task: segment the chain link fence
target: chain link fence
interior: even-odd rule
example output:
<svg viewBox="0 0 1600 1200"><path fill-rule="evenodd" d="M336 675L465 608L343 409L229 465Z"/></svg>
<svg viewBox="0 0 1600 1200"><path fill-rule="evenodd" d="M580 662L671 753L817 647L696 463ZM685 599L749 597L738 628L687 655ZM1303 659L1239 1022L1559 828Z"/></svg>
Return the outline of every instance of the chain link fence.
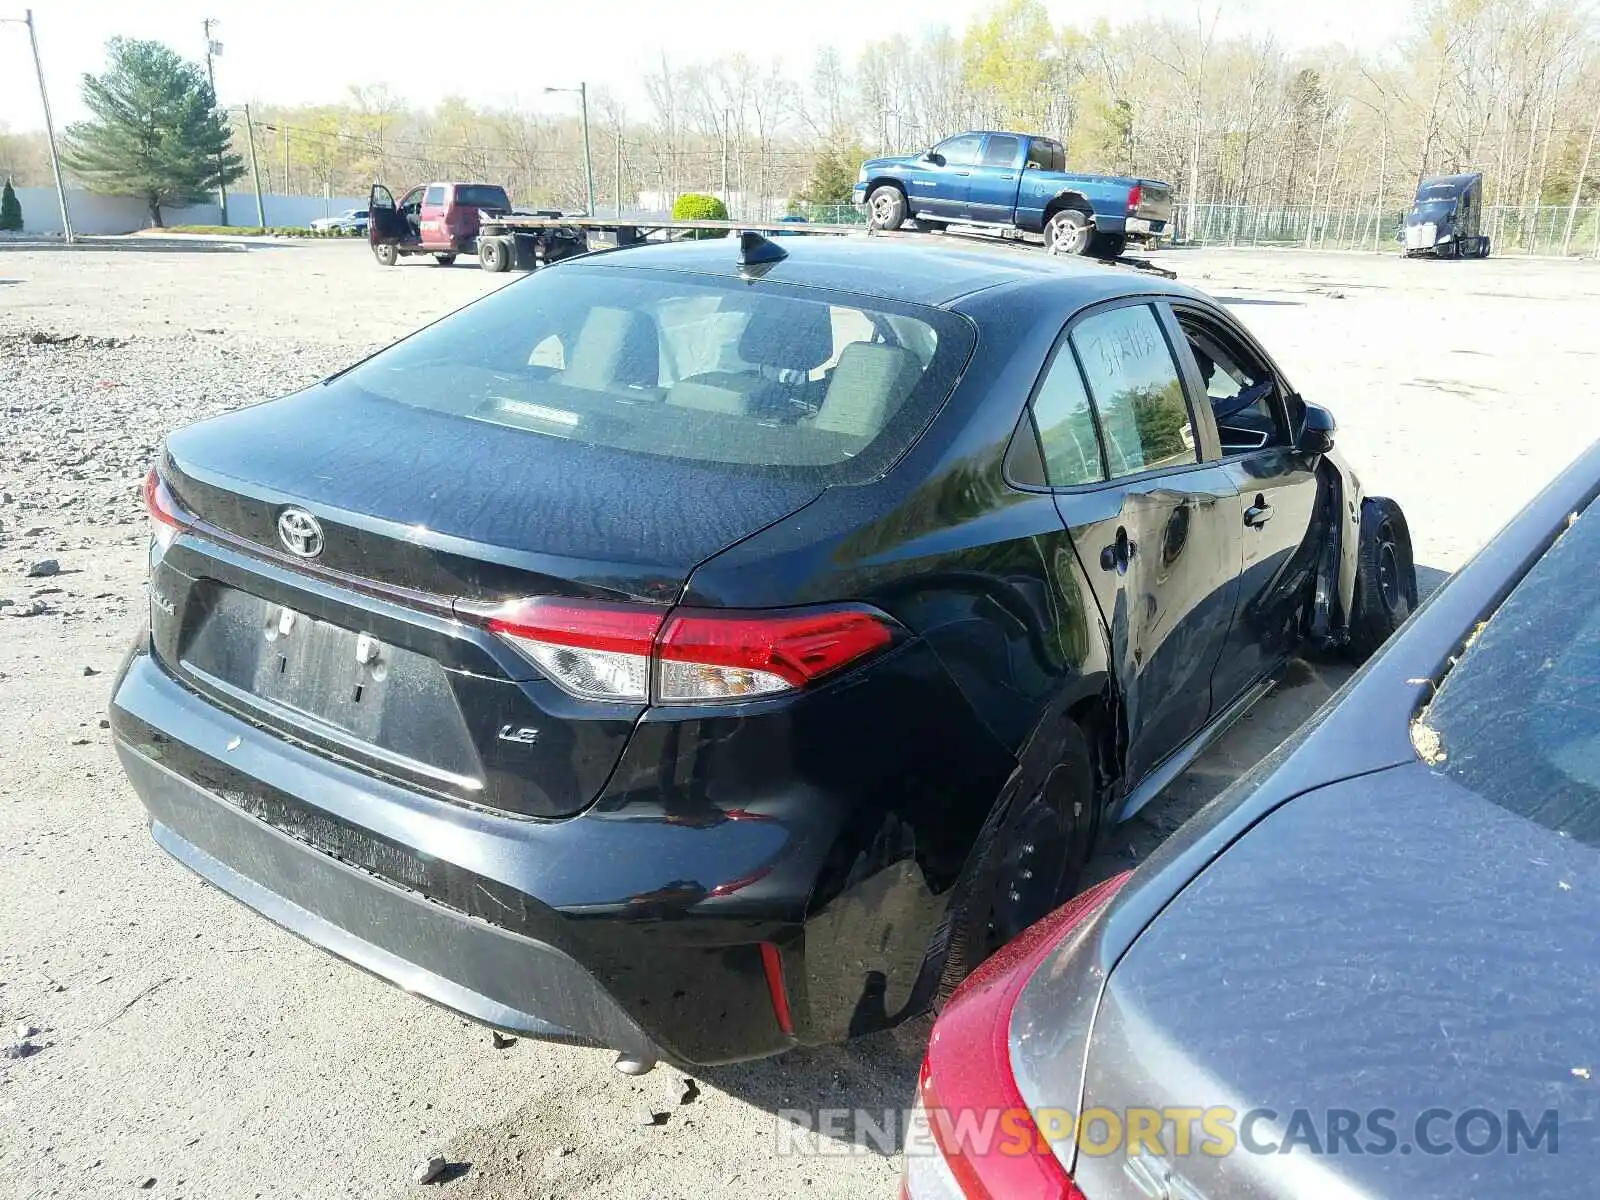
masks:
<svg viewBox="0 0 1600 1200"><path fill-rule="evenodd" d="M1208 204L1198 205L1193 229L1189 227L1187 205L1176 204L1176 242L1198 246L1239 246L1294 247L1324 250L1398 250L1403 210L1368 206L1358 208ZM1600 256L1600 206L1585 206L1572 218L1570 205L1486 206L1483 229L1490 237L1495 255Z"/></svg>
<svg viewBox="0 0 1600 1200"><path fill-rule="evenodd" d="M1176 243L1203 247L1248 246L1398 252L1404 210L1400 208L1200 204L1194 228L1189 229L1187 205L1175 203ZM1490 236L1494 255L1543 255L1600 257L1600 205L1580 207L1568 230L1571 206L1564 205L1489 206L1484 209L1484 230ZM866 211L853 205L792 202L787 212L810 221L838 224L866 224Z"/></svg>

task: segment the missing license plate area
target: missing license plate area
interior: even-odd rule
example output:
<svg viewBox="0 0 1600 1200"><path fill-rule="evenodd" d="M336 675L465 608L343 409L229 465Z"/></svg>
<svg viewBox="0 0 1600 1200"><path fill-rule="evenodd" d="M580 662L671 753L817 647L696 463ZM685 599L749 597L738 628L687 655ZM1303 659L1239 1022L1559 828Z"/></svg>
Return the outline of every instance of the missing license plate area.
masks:
<svg viewBox="0 0 1600 1200"><path fill-rule="evenodd" d="M238 590L216 586L181 664L196 679L260 710L274 724L315 732L327 725L392 756L402 756L431 773L444 772L475 784L481 770L443 667L428 656L383 642L372 634L313 618L293 609Z"/></svg>

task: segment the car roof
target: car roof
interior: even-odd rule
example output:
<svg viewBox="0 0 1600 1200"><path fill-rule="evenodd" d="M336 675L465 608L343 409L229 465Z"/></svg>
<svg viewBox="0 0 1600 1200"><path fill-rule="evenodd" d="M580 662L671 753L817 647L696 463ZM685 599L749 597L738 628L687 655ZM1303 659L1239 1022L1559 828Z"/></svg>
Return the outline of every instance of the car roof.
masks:
<svg viewBox="0 0 1600 1200"><path fill-rule="evenodd" d="M1050 255L1035 246L936 238L926 234L793 237L780 240L788 257L760 270L760 277L769 281L841 291L936 307L949 307L965 297L1002 288L1048 293L1053 304L1069 302L1077 306L1121 295L1178 293L1199 298L1200 294L1158 275L1141 273L1136 268ZM642 245L579 260L598 266L669 270L740 279L739 244L731 238Z"/></svg>

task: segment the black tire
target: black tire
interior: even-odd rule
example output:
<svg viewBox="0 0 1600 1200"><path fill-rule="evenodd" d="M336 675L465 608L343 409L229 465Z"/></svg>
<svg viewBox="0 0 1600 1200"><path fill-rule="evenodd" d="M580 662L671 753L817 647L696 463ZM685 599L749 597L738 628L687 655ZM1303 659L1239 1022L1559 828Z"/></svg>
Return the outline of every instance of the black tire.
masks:
<svg viewBox="0 0 1600 1200"><path fill-rule="evenodd" d="M989 955L1079 891L1085 868L1097 850L1101 823L1091 751L1083 732L1069 720L1042 757L1056 760L1053 767L1037 772L1040 777L1003 802L996 821L982 832L952 917L948 957L940 982L938 1004Z"/></svg>
<svg viewBox="0 0 1600 1200"><path fill-rule="evenodd" d="M873 189L867 199L869 226L876 229L895 230L900 229L907 219L907 200L905 194L897 186L885 184Z"/></svg>
<svg viewBox="0 0 1600 1200"><path fill-rule="evenodd" d="M436 264L443 267L452 266L458 256L454 253L440 253L434 255Z"/></svg>
<svg viewBox="0 0 1600 1200"><path fill-rule="evenodd" d="M485 271L500 273L509 270L512 256L511 249L504 240L494 237L479 238L478 247L480 265Z"/></svg>
<svg viewBox="0 0 1600 1200"><path fill-rule="evenodd" d="M1366 661L1404 623L1419 601L1410 537L1403 513L1394 501L1380 497L1370 497L1363 501L1349 647L1351 655L1358 661Z"/></svg>
<svg viewBox="0 0 1600 1200"><path fill-rule="evenodd" d="M389 242L373 246L374 256L380 265L392 267L396 265L399 255L397 247Z"/></svg>
<svg viewBox="0 0 1600 1200"><path fill-rule="evenodd" d="M1044 228L1045 248L1052 254L1080 256L1087 253L1092 242L1092 226L1087 215L1079 209L1060 209L1050 217Z"/></svg>
<svg viewBox="0 0 1600 1200"><path fill-rule="evenodd" d="M1105 259L1114 259L1120 257L1127 248L1127 236L1120 234L1097 234L1091 239L1090 252L1093 256Z"/></svg>

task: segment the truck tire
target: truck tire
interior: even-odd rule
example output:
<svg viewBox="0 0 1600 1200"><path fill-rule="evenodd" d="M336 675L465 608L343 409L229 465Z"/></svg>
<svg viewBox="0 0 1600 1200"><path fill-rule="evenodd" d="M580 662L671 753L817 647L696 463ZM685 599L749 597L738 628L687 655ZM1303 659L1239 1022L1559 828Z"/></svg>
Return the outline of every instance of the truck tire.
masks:
<svg viewBox="0 0 1600 1200"><path fill-rule="evenodd" d="M373 252L376 260L380 265L392 267L396 264L399 256L397 246L386 243L373 246Z"/></svg>
<svg viewBox="0 0 1600 1200"><path fill-rule="evenodd" d="M1056 211L1046 223L1044 231L1046 250L1052 254L1081 256L1087 252L1092 242L1092 227L1087 216L1081 210L1068 208Z"/></svg>
<svg viewBox="0 0 1600 1200"><path fill-rule="evenodd" d="M907 216L907 200L905 195L897 186L886 184L873 189L867 200L870 227L888 230L898 230L905 223Z"/></svg>
<svg viewBox="0 0 1600 1200"><path fill-rule="evenodd" d="M511 258L511 249L502 238L494 237L485 237L479 239L478 249L481 266L483 270L496 273L501 273L509 270Z"/></svg>
<svg viewBox="0 0 1600 1200"><path fill-rule="evenodd" d="M1114 259L1120 257L1125 251L1127 244L1127 236L1122 234L1096 234L1092 237L1090 251L1095 257L1106 259Z"/></svg>

